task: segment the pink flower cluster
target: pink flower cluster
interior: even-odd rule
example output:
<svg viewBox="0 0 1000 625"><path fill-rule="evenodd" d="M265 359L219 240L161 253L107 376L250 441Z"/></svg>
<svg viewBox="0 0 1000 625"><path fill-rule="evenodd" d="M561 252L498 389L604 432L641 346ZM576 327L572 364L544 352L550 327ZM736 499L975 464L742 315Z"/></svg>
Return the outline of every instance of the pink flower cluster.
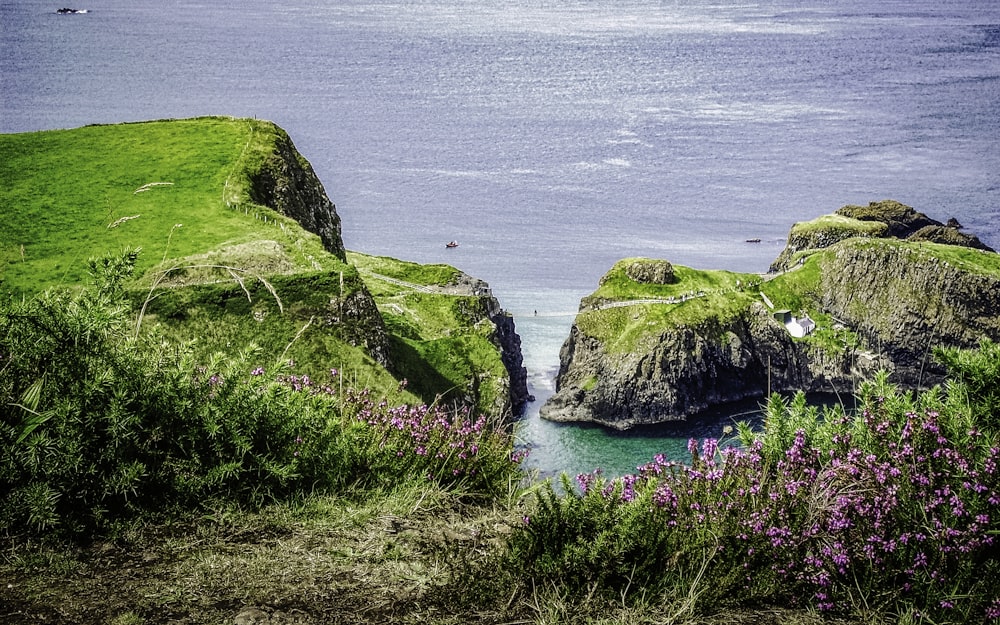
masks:
<svg viewBox="0 0 1000 625"><path fill-rule="evenodd" d="M604 483L597 472L576 477L581 490L626 505L647 505L652 524L692 536L700 532L720 539L722 552L741 555L748 583L761 574L812 597L811 603L821 610L835 610L866 589L893 589L902 597L937 597L934 609L953 610L961 585L975 582L969 563L997 557L1000 546L1000 449L976 429L946 434L936 410L908 411L903 421L877 410L823 425L835 433L822 443L812 443L804 430L795 431L793 443L778 456L766 454L760 438L745 447L719 448L716 440L690 441L691 464L672 462L659 456L630 475ZM987 619L1000 619L1000 595L985 609Z"/></svg>
<svg viewBox="0 0 1000 625"><path fill-rule="evenodd" d="M404 469L413 475L424 475L429 481L452 482L463 479L487 481L498 471L516 471L524 455L511 452L511 438L508 432L496 427L484 416L472 417L467 407L451 409L440 406L392 406L386 401L375 402L367 388L359 391L348 387L335 389L329 384L318 383L307 375L289 375L280 376L278 382L295 391L307 393L312 396L336 398L339 409L357 425L362 425L368 434L366 438L373 453L372 464L391 463L394 469ZM341 375L337 369L330 369L330 376L334 381ZM492 476L483 476L484 471Z"/></svg>

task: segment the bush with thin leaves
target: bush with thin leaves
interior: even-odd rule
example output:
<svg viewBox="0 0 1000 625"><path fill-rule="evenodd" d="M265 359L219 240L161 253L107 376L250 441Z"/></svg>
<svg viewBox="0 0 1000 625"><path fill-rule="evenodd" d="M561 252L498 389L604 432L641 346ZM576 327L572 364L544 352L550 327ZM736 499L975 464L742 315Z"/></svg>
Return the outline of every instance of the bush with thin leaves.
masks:
<svg viewBox="0 0 1000 625"><path fill-rule="evenodd" d="M0 531L81 536L110 530L116 523L166 511L207 506L218 500L256 505L269 501L355 485L393 485L413 479L428 479L467 492L494 493L520 477L509 431L483 419L430 408L391 407L373 400L366 391L331 385L316 385L280 366L266 377L253 346L197 364L186 346L173 344L151 333L133 334L135 315L123 297L122 282L130 275L137 251L128 251L123 257L90 261L96 286L73 293L49 292L29 300L5 302L0 309L0 491L9 493L0 504Z"/></svg>
<svg viewBox="0 0 1000 625"><path fill-rule="evenodd" d="M533 509L511 539L511 566L525 571L537 582L556 582L579 592L662 593L714 605L722 601L768 601L812 607L829 612L921 616L947 622L983 622L1000 617L1000 593L994 581L1000 570L1000 446L995 426L957 381L915 396L895 389L883 374L860 389L858 410L850 415L838 408L819 414L800 397L790 402L773 396L766 409L766 428L760 435L741 427L741 445L720 445L714 440L690 442L691 462L668 462L660 456L634 474L607 481L598 474L578 475L578 490L568 483L560 497L550 487L539 494ZM970 355L966 363L990 363L989 350L978 360Z"/></svg>

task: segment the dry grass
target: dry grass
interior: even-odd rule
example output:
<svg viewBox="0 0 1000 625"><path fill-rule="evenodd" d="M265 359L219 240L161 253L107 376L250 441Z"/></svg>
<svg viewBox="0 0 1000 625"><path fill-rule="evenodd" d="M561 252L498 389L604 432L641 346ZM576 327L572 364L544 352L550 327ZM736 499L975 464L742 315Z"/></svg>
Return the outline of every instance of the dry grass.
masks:
<svg viewBox="0 0 1000 625"><path fill-rule="evenodd" d="M270 623L403 623L448 618L435 592L450 582L449 556L461 551L469 559L484 557L497 546L507 521L497 510L464 504L443 491L406 489L388 496L376 495L365 499L317 496L296 507L278 506L255 514L224 509L188 522L132 529L112 542L102 542L69 552L9 541L4 550L0 578L7 579L0 604L0 623L231 623L251 608L268 615Z"/></svg>
<svg viewBox="0 0 1000 625"><path fill-rule="evenodd" d="M777 609L724 610L706 617L685 610L685 602L653 597L640 601L613 601L605 597L569 598L560 588L535 588L498 574L493 586L469 583L469 574L496 575L495 558L517 517L513 507L477 506L460 501L455 495L423 487L407 487L393 493L346 497L314 496L297 506L278 505L260 512L217 510L194 520L128 529L115 540L67 550L7 540L0 569L0 624L24 623L133 625L222 623L227 625L400 624L559 624L742 625L750 623L808 625L833 622L808 612Z"/></svg>

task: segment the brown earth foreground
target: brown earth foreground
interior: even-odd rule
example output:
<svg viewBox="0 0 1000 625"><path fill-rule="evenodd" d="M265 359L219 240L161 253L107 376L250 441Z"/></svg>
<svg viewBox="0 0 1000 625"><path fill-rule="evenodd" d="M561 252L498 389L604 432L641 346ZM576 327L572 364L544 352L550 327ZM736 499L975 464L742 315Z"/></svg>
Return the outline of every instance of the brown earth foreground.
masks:
<svg viewBox="0 0 1000 625"><path fill-rule="evenodd" d="M448 493L416 489L386 496L342 497L314 496L298 506L276 505L259 512L220 510L184 521L128 528L115 539L80 547L58 548L5 537L0 558L0 624L193 625L197 624L260 625L471 623L506 625L541 623L786 624L841 623L811 613L770 607L751 610L692 606L688 600L625 605L619 600L567 600L557 590L528 588L507 579L471 583L470 578L498 568L489 566L515 521L514 506L500 509L461 502Z"/></svg>

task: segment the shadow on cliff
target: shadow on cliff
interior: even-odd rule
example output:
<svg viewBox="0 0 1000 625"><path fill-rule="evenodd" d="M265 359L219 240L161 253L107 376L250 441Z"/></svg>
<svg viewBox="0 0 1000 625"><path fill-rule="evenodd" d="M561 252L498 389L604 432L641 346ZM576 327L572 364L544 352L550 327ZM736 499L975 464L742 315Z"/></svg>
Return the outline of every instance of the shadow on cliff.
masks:
<svg viewBox="0 0 1000 625"><path fill-rule="evenodd" d="M390 347L391 373L399 379L405 379L407 384L407 390L421 398L422 401L429 405L443 401L462 400L460 390L455 388L453 382L441 374L419 351L402 339L396 336L389 336Z"/></svg>

